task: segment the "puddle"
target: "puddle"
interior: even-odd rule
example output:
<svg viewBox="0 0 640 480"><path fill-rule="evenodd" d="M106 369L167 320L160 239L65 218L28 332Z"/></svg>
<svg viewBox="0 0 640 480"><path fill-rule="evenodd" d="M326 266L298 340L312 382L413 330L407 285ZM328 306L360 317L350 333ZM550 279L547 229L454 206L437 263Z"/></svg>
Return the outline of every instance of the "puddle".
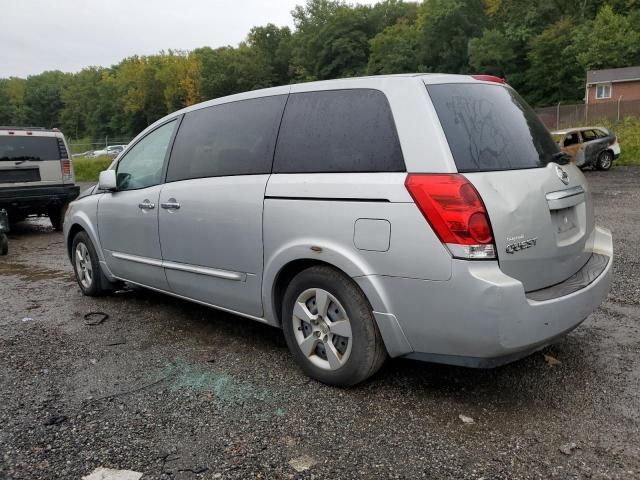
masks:
<svg viewBox="0 0 640 480"><path fill-rule="evenodd" d="M14 275L20 277L21 280L32 281L56 279L65 279L73 282L72 276L67 272L63 271L37 267L22 263L8 263L0 262L0 275Z"/></svg>

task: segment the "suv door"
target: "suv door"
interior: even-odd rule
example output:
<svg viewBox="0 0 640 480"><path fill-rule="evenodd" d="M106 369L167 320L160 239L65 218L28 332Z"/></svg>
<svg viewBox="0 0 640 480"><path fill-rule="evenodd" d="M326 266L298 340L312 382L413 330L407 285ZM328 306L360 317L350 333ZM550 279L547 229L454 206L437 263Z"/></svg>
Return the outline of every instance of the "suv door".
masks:
<svg viewBox="0 0 640 480"><path fill-rule="evenodd" d="M287 95L276 95L221 104L186 113L178 132L169 163L166 182L160 194L159 230L162 249L163 263L170 288L176 294L231 310L255 316L262 316L261 287L263 260L262 219L265 187L271 171L277 132Z"/></svg>
<svg viewBox="0 0 640 480"><path fill-rule="evenodd" d="M584 163L584 152L580 135L578 131L574 131L567 134L564 140L563 146L565 150L570 154L573 160L577 166L582 166Z"/></svg>
<svg viewBox="0 0 640 480"><path fill-rule="evenodd" d="M608 136L602 136L603 132L595 129L583 130L582 135L583 138L585 165L595 165L598 159L598 155L609 145L609 140Z"/></svg>
<svg viewBox="0 0 640 480"><path fill-rule="evenodd" d="M117 183L117 191L103 194L98 203L98 232L106 263L113 274L122 279L159 289L169 290L162 266L162 259L158 234L158 205L165 162L176 125L177 120L173 119L150 132L134 145L119 161L116 167Z"/></svg>

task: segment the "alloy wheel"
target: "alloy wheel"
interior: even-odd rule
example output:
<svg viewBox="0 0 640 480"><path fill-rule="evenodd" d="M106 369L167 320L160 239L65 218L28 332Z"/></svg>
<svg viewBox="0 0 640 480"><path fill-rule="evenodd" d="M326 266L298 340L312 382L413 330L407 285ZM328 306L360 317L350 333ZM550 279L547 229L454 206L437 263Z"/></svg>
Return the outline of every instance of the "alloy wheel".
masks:
<svg viewBox="0 0 640 480"><path fill-rule="evenodd" d="M80 242L76 245L75 254L75 267L78 278L82 286L86 289L91 288L93 280L93 268L89 251L87 247L84 243Z"/></svg>
<svg viewBox="0 0 640 480"><path fill-rule="evenodd" d="M336 370L342 367L349 359L352 348L352 333L351 324L345 309L334 295L325 290L318 288L311 288L302 292L295 301L292 318L295 338L301 351L309 361L319 368L326 370Z"/></svg>

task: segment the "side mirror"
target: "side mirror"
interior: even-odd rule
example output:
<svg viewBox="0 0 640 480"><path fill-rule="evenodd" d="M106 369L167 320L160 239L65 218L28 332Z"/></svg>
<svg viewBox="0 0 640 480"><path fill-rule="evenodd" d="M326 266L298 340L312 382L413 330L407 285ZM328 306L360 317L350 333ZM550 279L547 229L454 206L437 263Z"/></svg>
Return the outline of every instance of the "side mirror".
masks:
<svg viewBox="0 0 640 480"><path fill-rule="evenodd" d="M107 191L114 191L117 189L116 174L116 170L111 169L100 172L98 186L99 189Z"/></svg>

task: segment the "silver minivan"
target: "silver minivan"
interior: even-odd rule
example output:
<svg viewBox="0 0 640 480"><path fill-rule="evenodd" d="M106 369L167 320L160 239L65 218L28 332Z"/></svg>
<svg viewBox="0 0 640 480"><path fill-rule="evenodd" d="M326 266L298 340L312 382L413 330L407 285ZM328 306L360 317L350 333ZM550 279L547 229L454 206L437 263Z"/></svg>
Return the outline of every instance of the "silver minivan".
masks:
<svg viewBox="0 0 640 480"><path fill-rule="evenodd" d="M64 225L66 243L80 288L85 295L105 295L125 281L282 328L293 357L309 376L332 385L354 385L376 372L389 355L471 367L491 367L510 362L546 346L578 326L604 300L610 288L613 253L611 232L595 225L589 186L580 170L568 161L531 109L514 90L495 77L421 74L344 79L271 88L213 100L173 113L145 129L100 177L99 184L70 205Z"/></svg>

